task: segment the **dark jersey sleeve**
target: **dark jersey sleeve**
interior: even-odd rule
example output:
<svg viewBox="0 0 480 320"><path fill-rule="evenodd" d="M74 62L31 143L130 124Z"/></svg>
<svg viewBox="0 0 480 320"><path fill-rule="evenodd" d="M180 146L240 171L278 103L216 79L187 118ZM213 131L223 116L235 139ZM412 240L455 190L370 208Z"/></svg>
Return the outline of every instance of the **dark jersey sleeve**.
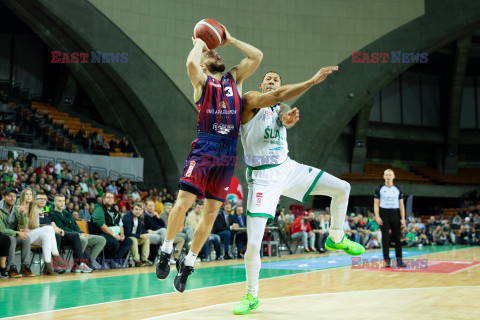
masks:
<svg viewBox="0 0 480 320"><path fill-rule="evenodd" d="M374 198L379 199L380 199L380 191L383 186L384 185L380 185L375 189Z"/></svg>
<svg viewBox="0 0 480 320"><path fill-rule="evenodd" d="M396 186L396 187L399 191L399 200L402 199L404 199L404 194L402 190L399 186Z"/></svg>

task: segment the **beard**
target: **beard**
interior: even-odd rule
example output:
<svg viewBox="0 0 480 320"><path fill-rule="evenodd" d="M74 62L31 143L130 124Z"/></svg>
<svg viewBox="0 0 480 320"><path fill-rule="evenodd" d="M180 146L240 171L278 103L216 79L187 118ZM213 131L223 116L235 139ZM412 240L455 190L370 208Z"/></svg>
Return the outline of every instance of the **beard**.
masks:
<svg viewBox="0 0 480 320"><path fill-rule="evenodd" d="M210 73L215 73L220 72L220 73L225 71L225 65L222 63L218 63L214 62L216 63L212 63L208 65L207 64L207 68Z"/></svg>

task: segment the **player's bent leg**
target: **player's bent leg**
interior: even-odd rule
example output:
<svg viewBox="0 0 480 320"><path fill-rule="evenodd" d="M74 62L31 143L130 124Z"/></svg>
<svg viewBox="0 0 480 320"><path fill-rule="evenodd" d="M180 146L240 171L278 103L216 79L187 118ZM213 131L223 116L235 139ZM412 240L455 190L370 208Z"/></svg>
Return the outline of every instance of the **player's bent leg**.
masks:
<svg viewBox="0 0 480 320"><path fill-rule="evenodd" d="M156 275L158 280L163 280L168 277L170 270L170 260L174 251L173 244L175 237L182 227L185 219L186 212L191 206L196 199L197 195L184 190L180 190L175 204L169 216L166 236L161 248L161 251L158 263L156 267Z"/></svg>
<svg viewBox="0 0 480 320"><path fill-rule="evenodd" d="M176 266L178 271L174 281L174 288L177 292L181 293L185 291L188 277L193 271L194 267L194 263L205 242L210 234L214 222L223 202L216 200L207 198L205 201L204 214L197 227L193 236L192 245L190 250L186 256L182 259L177 261Z"/></svg>
<svg viewBox="0 0 480 320"><path fill-rule="evenodd" d="M246 292L241 302L234 307L233 313L237 315L248 314L250 311L259 307L259 301L257 296L259 285L259 272L261 267L260 254L261 244L265 230L265 227L267 222L267 218L261 217L253 217L247 216L247 249L245 255L245 264L247 283Z"/></svg>
<svg viewBox="0 0 480 320"><path fill-rule="evenodd" d="M361 244L351 241L344 234L343 230L348 204L348 200L351 188L349 183L325 172L317 182L311 193L313 195L326 195L332 198L330 209L331 209L331 227L325 246L329 251L344 250L347 254L354 255L360 255L364 253L365 249Z"/></svg>
<svg viewBox="0 0 480 320"><path fill-rule="evenodd" d="M169 215L168 222L166 240L173 240L177 234L183 227L184 222L186 213L192 205L196 199L197 195L187 191L181 190L180 189L176 202Z"/></svg>

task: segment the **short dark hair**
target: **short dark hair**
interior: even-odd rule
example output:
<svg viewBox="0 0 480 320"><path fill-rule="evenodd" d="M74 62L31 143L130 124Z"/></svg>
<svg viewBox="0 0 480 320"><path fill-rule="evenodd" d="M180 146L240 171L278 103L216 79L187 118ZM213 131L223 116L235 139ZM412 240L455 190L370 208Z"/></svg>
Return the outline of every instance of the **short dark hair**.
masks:
<svg viewBox="0 0 480 320"><path fill-rule="evenodd" d="M274 71L267 71L262 78L262 83L265 77L268 73L275 73L279 76L281 83L282 81L282 80L281 76L278 72Z"/></svg>
<svg viewBox="0 0 480 320"><path fill-rule="evenodd" d="M141 207L139 208L143 209L143 204L141 202L137 202L133 204L133 208L136 207Z"/></svg>
<svg viewBox="0 0 480 320"><path fill-rule="evenodd" d="M62 197L65 198L66 198L65 195L61 194L62 193L57 193L56 195L55 193L54 200L54 201L58 198Z"/></svg>
<svg viewBox="0 0 480 320"><path fill-rule="evenodd" d="M42 190L40 190L40 191L36 193L36 197L41 196L46 196L46 193Z"/></svg>

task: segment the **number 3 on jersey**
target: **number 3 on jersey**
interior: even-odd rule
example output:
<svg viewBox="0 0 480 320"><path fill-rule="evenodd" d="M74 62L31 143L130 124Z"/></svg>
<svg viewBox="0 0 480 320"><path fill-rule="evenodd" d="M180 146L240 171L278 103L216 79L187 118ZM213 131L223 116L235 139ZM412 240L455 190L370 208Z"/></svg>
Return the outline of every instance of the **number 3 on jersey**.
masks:
<svg viewBox="0 0 480 320"><path fill-rule="evenodd" d="M233 91L231 87L225 87L226 95L226 96L230 97L233 96Z"/></svg>

